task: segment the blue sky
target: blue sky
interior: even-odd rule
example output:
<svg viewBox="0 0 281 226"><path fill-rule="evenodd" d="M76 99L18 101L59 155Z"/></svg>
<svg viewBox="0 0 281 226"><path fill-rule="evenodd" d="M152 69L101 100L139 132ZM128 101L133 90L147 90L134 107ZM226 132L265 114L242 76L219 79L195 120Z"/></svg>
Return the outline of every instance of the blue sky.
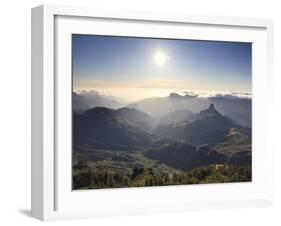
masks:
<svg viewBox="0 0 281 226"><path fill-rule="evenodd" d="M119 96L126 99L139 99L156 95L164 95L168 92L186 90L220 92L246 92L251 93L251 77L252 47L251 43L225 42L204 41L192 40L176 40L128 37L85 35L78 35L74 34L72 38L73 62L73 86L75 91L84 90L96 90L111 95Z"/></svg>

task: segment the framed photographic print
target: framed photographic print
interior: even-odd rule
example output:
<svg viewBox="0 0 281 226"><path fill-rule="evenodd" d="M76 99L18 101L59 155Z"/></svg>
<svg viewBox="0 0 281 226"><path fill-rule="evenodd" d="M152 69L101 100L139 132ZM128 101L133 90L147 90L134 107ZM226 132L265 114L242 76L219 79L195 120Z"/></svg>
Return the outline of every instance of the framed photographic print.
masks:
<svg viewBox="0 0 281 226"><path fill-rule="evenodd" d="M149 13L108 11L73 7L45 5L32 9L32 216L44 220L137 214L201 209L270 205L273 200L271 174L273 170L272 151L266 141L266 121L269 104L266 97L270 96L272 53L272 21L260 19Z"/></svg>

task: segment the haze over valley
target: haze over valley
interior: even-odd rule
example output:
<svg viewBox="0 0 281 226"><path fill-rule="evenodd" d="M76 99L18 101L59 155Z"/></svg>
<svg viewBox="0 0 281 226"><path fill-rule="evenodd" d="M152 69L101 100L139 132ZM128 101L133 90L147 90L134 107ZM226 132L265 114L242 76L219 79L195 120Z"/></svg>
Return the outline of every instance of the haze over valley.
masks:
<svg viewBox="0 0 281 226"><path fill-rule="evenodd" d="M232 95L217 95L209 97L200 97L196 95L172 93L165 97L153 97L128 104L122 104L120 98L102 95L95 91L89 92L73 93L73 142L74 168L78 179L74 179L75 188L96 188L133 186L166 185L180 183L175 179L170 178L174 176L186 178L186 183L229 182L237 180L243 180L247 181L251 179L250 167L251 163L251 98ZM88 179L88 183L81 179L81 172L87 171L94 172L98 175L105 170L113 185L108 182L93 184L93 179ZM224 171L235 170L242 170L242 175L235 179L230 179L221 175L216 179L210 179L217 166L221 166ZM209 171L210 177L203 180L195 179L189 175L193 170ZM157 182L155 178L163 178L167 181ZM114 175L120 179L113 179ZM95 181L100 180L98 176Z"/></svg>
<svg viewBox="0 0 281 226"><path fill-rule="evenodd" d="M77 93L73 92L73 110L76 112L83 111L97 106L101 106L115 109L123 107L135 108L136 109L145 112L157 120L163 120L163 123L168 123L173 117L174 121L184 119L186 111L190 111L190 113L198 113L202 110L207 108L212 103L214 103L219 112L231 118L242 126L251 127L251 108L252 102L250 93L234 94L214 94L207 96L201 96L192 92L184 92L184 94L172 93L168 94L167 96L146 98L135 102L129 102L123 99L109 95L105 95L93 90L89 91L85 91Z"/></svg>

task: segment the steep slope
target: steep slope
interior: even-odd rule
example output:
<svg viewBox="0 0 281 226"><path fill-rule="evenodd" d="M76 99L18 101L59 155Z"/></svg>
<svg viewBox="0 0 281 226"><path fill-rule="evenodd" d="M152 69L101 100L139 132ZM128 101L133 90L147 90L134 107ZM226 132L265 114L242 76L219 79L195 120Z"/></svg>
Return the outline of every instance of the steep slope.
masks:
<svg viewBox="0 0 281 226"><path fill-rule="evenodd" d="M153 136L147 132L152 119L146 114L134 109L124 108L116 110L110 109L103 107L96 107L80 114L73 114L73 137L74 147L77 149L89 150L94 149L123 150L134 150L149 146L153 140Z"/></svg>
<svg viewBox="0 0 281 226"><path fill-rule="evenodd" d="M223 154L227 156L227 163L237 165L251 165L252 160L252 156L251 152L252 148L252 143L250 131L241 129L243 130L238 130L234 128L229 131L229 133L224 142L215 144L215 145L211 147L218 152Z"/></svg>
<svg viewBox="0 0 281 226"><path fill-rule="evenodd" d="M184 95L180 95L176 93L172 93L168 96L164 97L156 97L144 99L131 104L129 106L148 113L157 118L161 118L170 113L176 111L183 110L187 109L193 112L197 113L207 108L211 103L215 104L218 111L232 119L236 122L242 126L247 127L251 127L252 101L249 95L244 96L240 96L237 94L218 94L214 96L206 97L201 97L197 95L194 95L187 93Z"/></svg>
<svg viewBox="0 0 281 226"><path fill-rule="evenodd" d="M130 124L134 124L131 126L137 127L145 131L150 131L152 128L154 123L154 119L151 118L147 113L137 110L134 108L129 108L123 107L125 108L120 108L115 111L116 116L119 117L120 120L126 120L126 123Z"/></svg>
<svg viewBox="0 0 281 226"><path fill-rule="evenodd" d="M180 123L169 125L159 125L154 131L154 133L161 137L165 137L172 138L177 140L186 142L194 145L209 144L214 144L219 142L223 142L226 138L226 136L231 128L243 128L232 120L225 116L221 114L215 109L214 104L211 104L209 108L200 112L194 119L185 121Z"/></svg>
<svg viewBox="0 0 281 226"><path fill-rule="evenodd" d="M216 107L222 114L226 115L242 126L251 128L252 120L252 102L250 98L241 98L234 96L229 95L209 97L209 100L216 105Z"/></svg>

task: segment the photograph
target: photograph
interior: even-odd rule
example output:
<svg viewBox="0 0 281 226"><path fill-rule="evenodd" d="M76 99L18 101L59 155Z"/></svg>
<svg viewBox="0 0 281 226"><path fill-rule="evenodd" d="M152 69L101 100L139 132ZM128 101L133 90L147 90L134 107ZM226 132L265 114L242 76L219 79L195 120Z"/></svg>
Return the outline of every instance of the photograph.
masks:
<svg viewBox="0 0 281 226"><path fill-rule="evenodd" d="M77 34L72 34L72 95L72 173L72 190L100 189L180 185L189 185L252 182L252 43L223 41L120 36Z"/></svg>

